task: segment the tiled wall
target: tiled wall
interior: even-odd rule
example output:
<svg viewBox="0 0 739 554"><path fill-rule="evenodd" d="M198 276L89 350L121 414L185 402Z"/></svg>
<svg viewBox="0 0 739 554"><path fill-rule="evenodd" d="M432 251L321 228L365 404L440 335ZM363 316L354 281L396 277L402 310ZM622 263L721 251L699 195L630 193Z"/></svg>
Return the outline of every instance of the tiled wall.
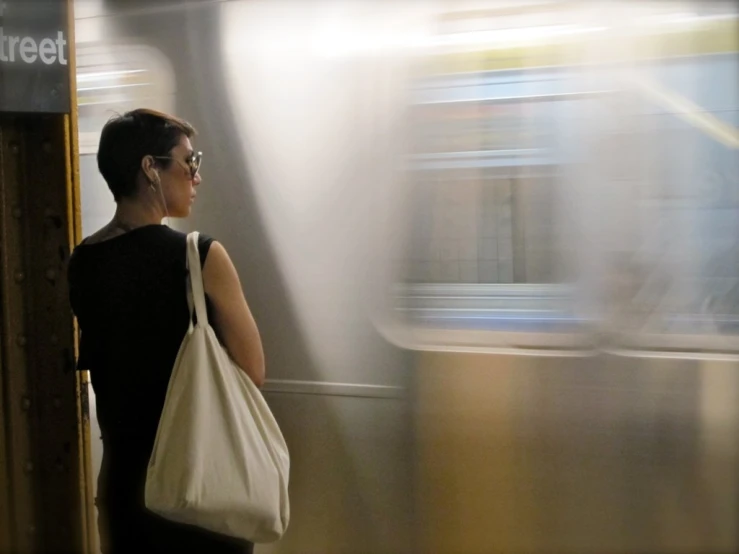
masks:
<svg viewBox="0 0 739 554"><path fill-rule="evenodd" d="M436 180L417 183L411 234L406 261L407 279L412 282L481 283L547 282L552 273L553 223L551 195L546 193L548 183L503 179L466 178L440 177Z"/></svg>

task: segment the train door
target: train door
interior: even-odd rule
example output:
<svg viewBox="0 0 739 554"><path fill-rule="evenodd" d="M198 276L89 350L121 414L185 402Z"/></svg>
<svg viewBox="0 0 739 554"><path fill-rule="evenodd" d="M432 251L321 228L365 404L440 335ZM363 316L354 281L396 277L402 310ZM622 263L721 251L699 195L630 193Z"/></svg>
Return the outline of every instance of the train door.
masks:
<svg viewBox="0 0 739 554"><path fill-rule="evenodd" d="M737 304L739 208L736 194L739 189L739 60L736 3L691 3L687 12L657 11L666 27L681 28L691 37L683 41L680 56L672 56L664 42L650 52L650 62L637 64L626 78L633 100L620 128L638 128L639 155L631 165L629 181L608 176L611 186L621 183L634 186L635 193L623 198L619 209L632 215L627 248L610 252L611 274L621 280L610 289L613 299L608 333L611 352L624 359L623 365L643 366L642 388L655 391L647 420L659 433L660 441L642 445L642 455L650 457L662 477L654 482L655 527L663 533L663 552L679 536L683 548L728 552L736 549L736 531L739 446L735 438L739 421L739 349L737 339L739 308ZM613 224L613 233L628 234Z"/></svg>

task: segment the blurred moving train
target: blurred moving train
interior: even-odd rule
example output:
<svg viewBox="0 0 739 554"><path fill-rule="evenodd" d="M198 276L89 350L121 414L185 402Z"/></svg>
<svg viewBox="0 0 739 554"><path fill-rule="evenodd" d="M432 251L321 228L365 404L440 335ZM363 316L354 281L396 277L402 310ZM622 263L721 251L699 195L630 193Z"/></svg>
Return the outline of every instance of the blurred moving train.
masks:
<svg viewBox="0 0 739 554"><path fill-rule="evenodd" d="M291 446L293 521L282 542L257 548L259 553L732 553L739 550L739 36L736 3L727 1L659 2L554 1L418 2L243 0L79 0L75 3L83 226L85 236L109 220L114 202L96 169L95 152L101 126L111 113L145 105L187 117L201 131L195 142L204 153L203 180L192 218L170 225L205 232L223 242L234 259L265 342L269 376L265 392ZM96 472L101 445L93 443Z"/></svg>

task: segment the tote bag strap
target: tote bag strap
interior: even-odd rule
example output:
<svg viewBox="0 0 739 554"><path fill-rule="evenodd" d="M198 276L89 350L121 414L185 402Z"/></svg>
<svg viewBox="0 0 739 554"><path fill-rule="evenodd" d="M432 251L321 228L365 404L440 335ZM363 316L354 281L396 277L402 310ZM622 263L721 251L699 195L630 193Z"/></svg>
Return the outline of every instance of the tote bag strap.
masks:
<svg viewBox="0 0 739 554"><path fill-rule="evenodd" d="M198 244L199 232L195 231L187 234L187 258L188 278L187 297L190 316L190 328L192 328L193 322L193 308L197 317L198 325L207 325L208 323L204 289Z"/></svg>

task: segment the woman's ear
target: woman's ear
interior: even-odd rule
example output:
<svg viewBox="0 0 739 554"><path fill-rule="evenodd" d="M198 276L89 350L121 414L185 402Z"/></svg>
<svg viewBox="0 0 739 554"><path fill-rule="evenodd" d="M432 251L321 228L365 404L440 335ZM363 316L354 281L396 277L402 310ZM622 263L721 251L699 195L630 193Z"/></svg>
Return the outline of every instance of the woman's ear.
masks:
<svg viewBox="0 0 739 554"><path fill-rule="evenodd" d="M159 181L160 181L154 158L150 154L142 158L141 164L141 168L143 173L149 184L154 184L159 185Z"/></svg>

